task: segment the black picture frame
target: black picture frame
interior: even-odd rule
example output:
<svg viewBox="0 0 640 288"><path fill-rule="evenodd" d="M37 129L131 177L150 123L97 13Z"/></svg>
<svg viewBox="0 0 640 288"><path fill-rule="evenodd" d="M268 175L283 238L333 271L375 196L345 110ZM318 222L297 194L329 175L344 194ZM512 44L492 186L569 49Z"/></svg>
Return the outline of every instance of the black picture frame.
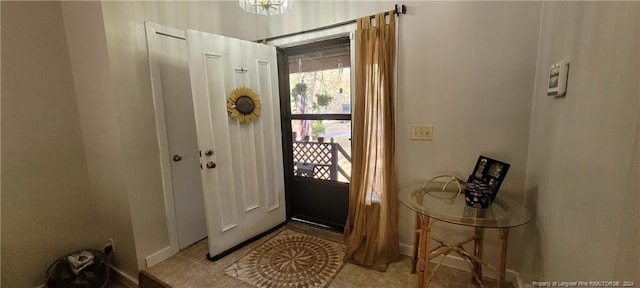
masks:
<svg viewBox="0 0 640 288"><path fill-rule="evenodd" d="M500 161L481 155L480 155L472 172L469 178L468 182L479 182L487 184L493 195L498 192L503 182L510 167L510 164Z"/></svg>

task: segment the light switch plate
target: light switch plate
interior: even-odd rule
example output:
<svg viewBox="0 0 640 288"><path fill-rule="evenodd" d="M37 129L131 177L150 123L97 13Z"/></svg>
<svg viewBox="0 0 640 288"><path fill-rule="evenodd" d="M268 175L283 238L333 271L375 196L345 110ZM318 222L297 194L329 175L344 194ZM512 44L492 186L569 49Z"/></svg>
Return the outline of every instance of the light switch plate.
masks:
<svg viewBox="0 0 640 288"><path fill-rule="evenodd" d="M415 125L411 126L410 133L411 140L415 140L432 141L433 139L433 125L429 124L424 124L420 125Z"/></svg>

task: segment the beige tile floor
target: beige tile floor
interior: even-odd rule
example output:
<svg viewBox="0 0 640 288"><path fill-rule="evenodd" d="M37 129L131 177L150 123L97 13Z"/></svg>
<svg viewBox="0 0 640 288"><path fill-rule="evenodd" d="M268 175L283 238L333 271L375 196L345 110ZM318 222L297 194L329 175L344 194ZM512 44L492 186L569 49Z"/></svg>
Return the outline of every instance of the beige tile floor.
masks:
<svg viewBox="0 0 640 288"><path fill-rule="evenodd" d="M207 244L205 240L199 242L151 268L147 271L175 288L187 287L191 288L202 287L245 288L255 288L250 284L225 274L223 270L271 237L266 236L236 251L216 262L212 262L206 259L207 249ZM391 264L385 272L379 272L348 263L347 262L330 284L328 288L387 287L391 288L400 287L417 287L417 275L410 273L411 267L410 257L403 256L400 262ZM471 276L468 272L442 266L430 286L438 288L443 287L451 288L464 287L478 287L470 281ZM342 241L342 235L337 233L294 222L290 222L286 227L290 229L337 241ZM495 281L487 279L485 287L495 287Z"/></svg>

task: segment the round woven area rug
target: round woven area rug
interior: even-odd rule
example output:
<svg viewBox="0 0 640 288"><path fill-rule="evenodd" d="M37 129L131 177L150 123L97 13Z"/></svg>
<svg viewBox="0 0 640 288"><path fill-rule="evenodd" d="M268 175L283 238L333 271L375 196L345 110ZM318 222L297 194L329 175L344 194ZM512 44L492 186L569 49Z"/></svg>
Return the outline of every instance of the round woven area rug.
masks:
<svg viewBox="0 0 640 288"><path fill-rule="evenodd" d="M344 248L342 244L305 234L285 229L227 268L224 273L249 283L260 288L326 287L339 271L343 264Z"/></svg>

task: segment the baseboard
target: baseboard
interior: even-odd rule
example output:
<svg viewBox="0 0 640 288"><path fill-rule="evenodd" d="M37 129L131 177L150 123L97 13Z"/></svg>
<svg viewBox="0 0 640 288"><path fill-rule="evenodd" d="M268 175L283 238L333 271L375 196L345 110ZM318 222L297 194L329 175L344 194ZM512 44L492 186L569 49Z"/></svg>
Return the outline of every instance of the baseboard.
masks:
<svg viewBox="0 0 640 288"><path fill-rule="evenodd" d="M138 280L134 277L131 276L115 267L111 265L109 265L112 271L115 272L115 279L124 285L131 288L135 288L138 287Z"/></svg>
<svg viewBox="0 0 640 288"><path fill-rule="evenodd" d="M146 267L147 269L165 260L171 256L172 256L172 254L171 247L168 246L150 255L145 258L146 263Z"/></svg>
<svg viewBox="0 0 640 288"><path fill-rule="evenodd" d="M404 244L400 243L399 248L401 256L402 255L404 255L412 257L413 255L413 247L412 245Z"/></svg>
<svg viewBox="0 0 640 288"><path fill-rule="evenodd" d="M531 282L527 282L524 278L523 275L518 273L518 274L516 277L517 282L513 282L516 287L517 288L532 288Z"/></svg>
<svg viewBox="0 0 640 288"><path fill-rule="evenodd" d="M461 258L450 254L446 256L442 264L443 265L448 267L466 271L468 271L468 267L465 261ZM506 268L506 273L505 280L508 282L513 283L516 288L525 287L523 281L518 272ZM400 254L409 256L413 258L413 246L411 245L400 243ZM498 277L494 272L489 269L483 269L483 276L495 279ZM431 262L438 264L441 258L437 258Z"/></svg>

